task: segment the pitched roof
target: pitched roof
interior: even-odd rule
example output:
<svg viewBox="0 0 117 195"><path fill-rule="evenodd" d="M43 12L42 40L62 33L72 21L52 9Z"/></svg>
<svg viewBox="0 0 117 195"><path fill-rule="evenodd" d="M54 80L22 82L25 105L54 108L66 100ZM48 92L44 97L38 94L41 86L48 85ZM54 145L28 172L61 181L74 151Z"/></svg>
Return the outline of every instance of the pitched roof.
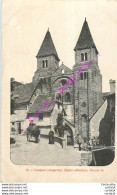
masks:
<svg viewBox="0 0 117 195"><path fill-rule="evenodd" d="M91 47L95 48L97 53L98 53L98 51L96 47L91 34L90 31L88 24L86 20L86 17L81 31L81 32L75 47L74 50L76 50L74 51L88 48L92 48Z"/></svg>
<svg viewBox="0 0 117 195"><path fill-rule="evenodd" d="M35 113L40 107L40 105L43 105L45 109L46 110L41 109L40 112L47 112L48 110L48 112L52 110L54 106L54 102L53 102L55 98L54 95L55 94L49 93L51 94L47 93L49 94L38 95L36 99L30 108L28 112L29 113ZM48 107L44 106L45 102L47 102L48 101L49 103L53 103Z"/></svg>
<svg viewBox="0 0 117 195"><path fill-rule="evenodd" d="M16 86L13 92L13 97L18 97L16 100L17 105L18 104L22 103L26 103L29 102L32 95L37 85L37 82L33 83L29 83L21 85L17 87Z"/></svg>
<svg viewBox="0 0 117 195"><path fill-rule="evenodd" d="M103 104L104 106L107 101L105 100L104 100L97 110L95 112L88 120L90 121L96 114L97 113L102 109L100 108L103 108ZM104 109L101 110L105 111L104 110Z"/></svg>
<svg viewBox="0 0 117 195"><path fill-rule="evenodd" d="M59 60L59 58L55 47L50 33L49 30L48 30L43 41L41 46L36 57L41 57L53 55Z"/></svg>

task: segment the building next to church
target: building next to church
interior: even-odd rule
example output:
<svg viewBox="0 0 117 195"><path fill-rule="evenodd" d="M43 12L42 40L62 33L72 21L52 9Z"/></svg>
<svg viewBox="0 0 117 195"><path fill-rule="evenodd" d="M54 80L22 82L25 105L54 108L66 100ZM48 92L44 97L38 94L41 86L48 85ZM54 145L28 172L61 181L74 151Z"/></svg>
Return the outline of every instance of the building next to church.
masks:
<svg viewBox="0 0 117 195"><path fill-rule="evenodd" d="M115 145L115 80L110 79L112 80L109 81L110 87L110 92L104 94L104 101L97 111L94 114L89 120L90 128L90 134L91 140L94 137L98 137L100 145L113 146Z"/></svg>
<svg viewBox="0 0 117 195"><path fill-rule="evenodd" d="M72 135L80 134L84 142L88 142L90 134L89 133L90 129L89 120L91 118L101 105L103 101L102 94L102 76L98 64L98 51L92 37L87 21L85 19L80 35L74 49L74 56L73 69L68 68L67 66L63 64L59 65L60 58L59 57L52 39L51 34L48 29L41 46L36 56L37 60L37 69L35 72L31 83L23 84L19 86L14 88L14 96L17 96L15 104L15 117L19 115L25 115L25 116L21 125L21 130L27 126L32 119L35 123L39 125L41 129L41 132L46 133L51 129L54 131L54 127L56 124L56 120L52 120L57 118L58 113L63 113L63 117L65 124L68 129L71 129ZM75 85L71 85L67 86L65 91L61 94L58 90L71 76L74 76L75 70L76 72L80 66L81 68L81 63L92 63L92 65L80 74L78 78L75 78ZM41 105L45 105L46 101L50 103L57 97L57 99L51 106L47 107L46 106L42 109L39 109ZM38 109L41 114L36 118L35 113ZM29 115L29 120L27 119Z"/></svg>

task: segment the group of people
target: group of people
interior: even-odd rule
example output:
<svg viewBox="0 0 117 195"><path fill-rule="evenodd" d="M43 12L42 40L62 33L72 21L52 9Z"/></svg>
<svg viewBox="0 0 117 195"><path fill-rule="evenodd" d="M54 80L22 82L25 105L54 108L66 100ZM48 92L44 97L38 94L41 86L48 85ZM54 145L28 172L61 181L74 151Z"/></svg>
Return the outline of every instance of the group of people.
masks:
<svg viewBox="0 0 117 195"><path fill-rule="evenodd" d="M84 143L80 135L78 133L77 136L77 143L79 146L79 151L81 151L81 147L86 149L89 150L89 148L94 148L98 146L99 146L99 139L95 137L91 138L88 143Z"/></svg>

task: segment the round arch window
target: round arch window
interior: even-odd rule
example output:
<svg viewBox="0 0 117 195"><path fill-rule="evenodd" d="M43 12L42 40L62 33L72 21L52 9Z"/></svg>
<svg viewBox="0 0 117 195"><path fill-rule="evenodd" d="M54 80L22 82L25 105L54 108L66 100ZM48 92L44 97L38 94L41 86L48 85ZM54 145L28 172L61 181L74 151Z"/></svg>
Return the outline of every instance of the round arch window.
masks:
<svg viewBox="0 0 117 195"><path fill-rule="evenodd" d="M86 102L83 102L82 105L82 107L86 107Z"/></svg>
<svg viewBox="0 0 117 195"><path fill-rule="evenodd" d="M65 102L70 102L71 100L70 95L71 94L67 92L65 95Z"/></svg>
<svg viewBox="0 0 117 195"><path fill-rule="evenodd" d="M82 122L87 122L87 116L88 115L84 114L82 116Z"/></svg>

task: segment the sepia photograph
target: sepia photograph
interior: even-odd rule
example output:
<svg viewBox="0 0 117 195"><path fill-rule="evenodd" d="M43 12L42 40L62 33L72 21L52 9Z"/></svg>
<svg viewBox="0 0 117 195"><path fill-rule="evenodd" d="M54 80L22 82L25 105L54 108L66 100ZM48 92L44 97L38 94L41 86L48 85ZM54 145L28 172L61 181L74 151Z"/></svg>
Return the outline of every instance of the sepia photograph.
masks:
<svg viewBox="0 0 117 195"><path fill-rule="evenodd" d="M110 86L110 90L106 92L102 92L102 76L98 60L100 56L97 45L95 44L87 19L85 18L79 35L74 48L74 57L75 57L72 69L63 63L59 64L60 60L54 41L51 34L51 30L48 28L43 40L36 55L37 63L37 67L32 78L32 82L28 83L19 82L12 77L10 81L11 89L11 133L10 131L11 158L12 162L16 164L52 165L79 166L102 166L109 165L114 159L115 147L114 149L115 137L115 80L112 78L108 81Z"/></svg>

